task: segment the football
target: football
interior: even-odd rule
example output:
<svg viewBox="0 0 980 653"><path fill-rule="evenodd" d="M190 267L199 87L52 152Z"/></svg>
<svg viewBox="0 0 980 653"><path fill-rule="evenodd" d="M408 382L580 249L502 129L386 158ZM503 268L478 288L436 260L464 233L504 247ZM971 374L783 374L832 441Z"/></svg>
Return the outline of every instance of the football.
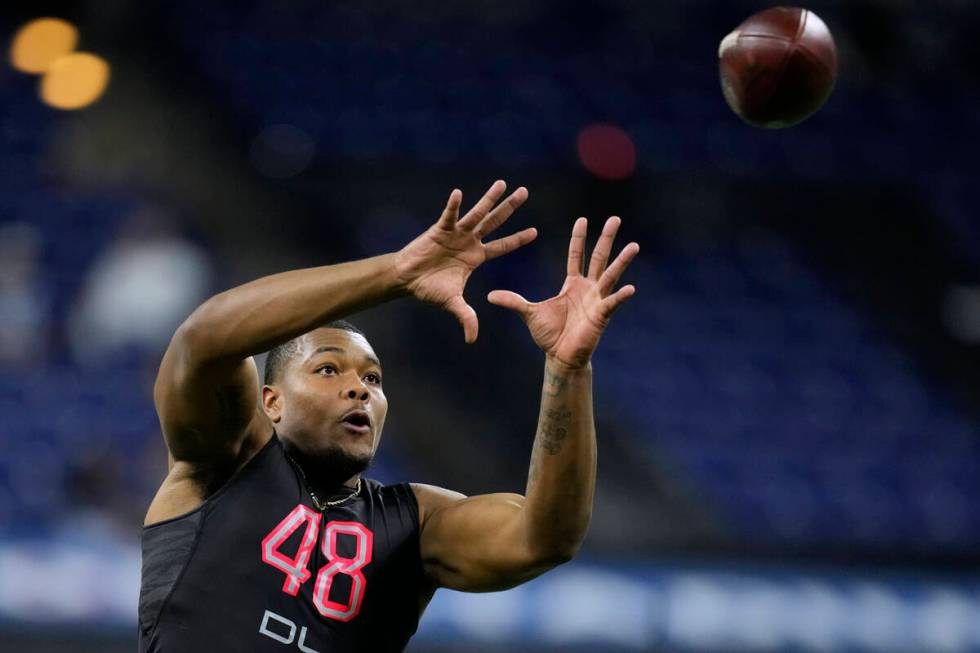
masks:
<svg viewBox="0 0 980 653"><path fill-rule="evenodd" d="M813 115L828 99L833 89L837 74L837 55L834 40L828 26L812 11L796 7L777 7L752 15L722 40L719 49L721 83L725 99L734 112L749 124L760 127L775 129L793 126Z"/></svg>

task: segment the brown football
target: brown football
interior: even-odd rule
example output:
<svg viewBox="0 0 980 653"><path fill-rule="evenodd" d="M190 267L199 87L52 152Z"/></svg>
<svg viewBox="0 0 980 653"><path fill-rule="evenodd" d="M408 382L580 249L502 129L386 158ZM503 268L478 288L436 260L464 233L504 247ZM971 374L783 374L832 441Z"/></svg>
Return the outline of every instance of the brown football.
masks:
<svg viewBox="0 0 980 653"><path fill-rule="evenodd" d="M756 14L747 19L721 41L719 52L721 80L724 97L734 112L749 124L767 128L783 128L797 124L812 115L826 102L832 91L837 75L837 55L833 38L826 24L813 12L799 7L776 7Z"/></svg>

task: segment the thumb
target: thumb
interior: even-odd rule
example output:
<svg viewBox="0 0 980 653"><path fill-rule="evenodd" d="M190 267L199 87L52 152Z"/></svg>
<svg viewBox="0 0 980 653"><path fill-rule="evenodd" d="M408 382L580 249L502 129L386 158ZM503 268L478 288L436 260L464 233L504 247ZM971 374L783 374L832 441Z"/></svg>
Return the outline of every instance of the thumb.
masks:
<svg viewBox="0 0 980 653"><path fill-rule="evenodd" d="M461 295L457 295L450 299L446 306L446 310L455 316L462 326L464 330L464 339L467 344L472 344L477 339L478 331L478 319L475 311L464 299Z"/></svg>
<svg viewBox="0 0 980 653"><path fill-rule="evenodd" d="M525 298L515 292L503 290L495 290L490 292L487 298L490 303L499 306L512 310L518 313L522 320L526 320L529 303Z"/></svg>

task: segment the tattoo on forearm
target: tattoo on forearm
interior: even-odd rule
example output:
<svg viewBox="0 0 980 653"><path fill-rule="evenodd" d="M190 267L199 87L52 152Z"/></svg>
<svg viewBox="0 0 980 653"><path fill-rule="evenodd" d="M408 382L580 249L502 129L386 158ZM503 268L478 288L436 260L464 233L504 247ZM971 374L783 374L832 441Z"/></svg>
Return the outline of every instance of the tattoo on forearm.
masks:
<svg viewBox="0 0 980 653"><path fill-rule="evenodd" d="M545 410L545 417L542 421L539 434L540 447L547 451L551 455L557 455L561 450L563 445L563 441L567 436L570 423L571 411L560 409L549 409Z"/></svg>
<svg viewBox="0 0 980 653"><path fill-rule="evenodd" d="M536 482L539 476L539 465L540 461L539 450L537 446L533 446L532 451L528 479L530 485Z"/></svg>
<svg viewBox="0 0 980 653"><path fill-rule="evenodd" d="M564 439L567 437L571 419L571 410L547 408L544 413L532 452L528 477L529 483L535 483L540 475L541 449L552 455L556 455L561 451Z"/></svg>
<svg viewBox="0 0 980 653"><path fill-rule="evenodd" d="M564 388L567 382L567 377L562 375L557 374L545 367L544 376L543 394L548 397L556 397Z"/></svg>
<svg viewBox="0 0 980 653"><path fill-rule="evenodd" d="M571 427L571 410L561 407L548 407L548 404L555 406L568 405L564 400L552 401L568 389L569 374L556 372L549 363L545 367L542 394L544 403L539 421L539 426L532 452L528 475L529 484L535 483L540 475L541 467L542 450L548 455L554 456L561 452Z"/></svg>

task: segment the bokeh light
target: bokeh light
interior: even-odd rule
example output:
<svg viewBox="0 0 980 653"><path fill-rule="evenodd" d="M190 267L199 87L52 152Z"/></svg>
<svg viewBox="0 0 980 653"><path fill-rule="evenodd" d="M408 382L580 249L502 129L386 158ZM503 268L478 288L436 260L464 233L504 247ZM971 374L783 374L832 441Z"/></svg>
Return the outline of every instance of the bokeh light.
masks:
<svg viewBox="0 0 980 653"><path fill-rule="evenodd" d="M41 98L45 103L60 109L78 109L89 105L97 100L104 92L108 84L110 76L110 66L106 61L94 54L81 52L63 57L54 62L42 79L40 92Z"/></svg>
<svg viewBox="0 0 980 653"><path fill-rule="evenodd" d="M579 158L586 169L598 178L606 180L621 180L629 177L633 174L636 164L636 151L632 139L623 129L610 124L593 124L582 129L578 135L577 144Z"/></svg>
<svg viewBox="0 0 980 653"><path fill-rule="evenodd" d="M61 19L53 18L41 18L29 22L18 31L11 44L10 57L12 65L23 72L38 74L46 72L55 61L72 52L76 47L78 40L78 30L71 24Z"/></svg>
<svg viewBox="0 0 980 653"><path fill-rule="evenodd" d="M838 90L814 118L787 131L756 130L733 119L719 89L715 46L727 28L757 9L744 2L432 3L282 1L5 3L0 79L0 530L0 652L130 653L139 648L140 529L169 469L151 386L173 332L205 297L267 274L397 252L429 227L454 186L463 189L463 213L498 176L529 188L532 199L487 239L539 225L539 241L477 269L468 289L484 334L469 348L452 316L402 300L352 314L386 363L391 424L368 476L381 482L432 481L467 494L521 488L528 472L544 356L520 319L481 300L494 287L542 300L560 291L570 226L577 215L592 215L588 257L605 215L624 218L611 257L636 240L643 250L619 281L639 290L616 315L594 354L599 467L592 523L578 558L513 591L483 594L437 591L408 650L462 653L808 651L980 653L980 246L975 145L980 139L974 27L980 19L980 0L814 2L847 56ZM55 60L91 52L112 66L104 94L74 112L41 105L41 84ZM65 19L77 30L77 40L28 73L14 66L13 40L27 24L44 17ZM289 636L280 653L330 650L328 623L277 609L267 631ZM376 583L367 585L361 617L372 617ZM242 636L262 638L260 609ZM321 567L311 558L304 602ZM243 554L257 566L262 564L254 539ZM167 608L142 617L167 624Z"/></svg>

